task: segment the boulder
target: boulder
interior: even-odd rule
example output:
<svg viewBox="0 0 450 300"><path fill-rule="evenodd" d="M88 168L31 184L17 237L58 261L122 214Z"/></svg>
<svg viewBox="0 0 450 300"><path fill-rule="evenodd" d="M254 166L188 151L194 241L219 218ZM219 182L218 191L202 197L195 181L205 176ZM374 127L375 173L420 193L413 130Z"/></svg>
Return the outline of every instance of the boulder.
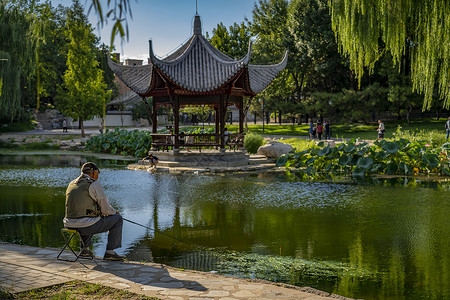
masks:
<svg viewBox="0 0 450 300"><path fill-rule="evenodd" d="M33 143L40 143L43 141L39 138L29 138L25 139L24 143L28 144Z"/></svg>
<svg viewBox="0 0 450 300"><path fill-rule="evenodd" d="M257 154L267 156L265 157L272 158L277 158L284 154L286 154L293 150L293 148L291 145L283 143L276 141L271 141L267 144L262 146L257 150Z"/></svg>

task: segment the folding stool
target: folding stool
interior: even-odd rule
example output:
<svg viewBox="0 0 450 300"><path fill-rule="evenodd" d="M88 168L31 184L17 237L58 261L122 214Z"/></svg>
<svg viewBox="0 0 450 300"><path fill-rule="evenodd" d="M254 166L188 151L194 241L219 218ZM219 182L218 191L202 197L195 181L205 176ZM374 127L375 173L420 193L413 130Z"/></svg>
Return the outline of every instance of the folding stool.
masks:
<svg viewBox="0 0 450 300"><path fill-rule="evenodd" d="M89 250L87 246L84 243L79 232L76 229L62 228L61 233L63 237L65 242L64 246L60 252L57 257L57 260L61 260L66 261L73 262L77 261L80 257L81 252L86 249ZM75 235L78 235L81 245L80 250L77 254L74 250L70 245L71 240L72 240ZM71 260L63 258L60 258L61 255L66 248L69 248L76 258L75 260ZM91 255L89 259L94 259L94 255ZM84 258L89 258L87 257L81 257Z"/></svg>

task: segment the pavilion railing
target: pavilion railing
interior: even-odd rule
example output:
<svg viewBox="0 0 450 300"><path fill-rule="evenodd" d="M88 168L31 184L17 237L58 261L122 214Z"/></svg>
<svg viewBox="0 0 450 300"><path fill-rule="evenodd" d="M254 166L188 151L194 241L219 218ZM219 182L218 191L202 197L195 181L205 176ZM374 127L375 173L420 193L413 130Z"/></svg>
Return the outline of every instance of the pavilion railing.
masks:
<svg viewBox="0 0 450 300"><path fill-rule="evenodd" d="M152 138L152 149L158 149L167 150L171 147L175 147L175 141L178 137L178 146L182 148L206 148L210 147L213 148L217 148L221 146L221 134L179 134L178 136L174 134L151 134ZM228 134L224 136L225 143L224 146L226 147L230 147L230 149L238 149L243 147L244 138L245 134Z"/></svg>

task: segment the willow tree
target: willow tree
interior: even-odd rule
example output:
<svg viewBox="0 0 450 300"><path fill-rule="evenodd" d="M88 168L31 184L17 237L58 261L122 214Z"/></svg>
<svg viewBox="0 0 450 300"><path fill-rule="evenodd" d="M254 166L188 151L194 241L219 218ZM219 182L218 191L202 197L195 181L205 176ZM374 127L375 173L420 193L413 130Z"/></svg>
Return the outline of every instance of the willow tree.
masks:
<svg viewBox="0 0 450 300"><path fill-rule="evenodd" d="M97 39L93 32L92 26L88 22L86 17L83 12L83 9L78 0L75 0L73 5L68 11L66 23L68 41L67 69L64 74L64 82L56 99L56 103L61 112L67 116L80 121L81 134L84 138L84 126L83 121L91 119L95 116L102 116L104 104L109 97L111 92L107 88L103 75L103 71L99 67L99 63L96 59L96 46Z"/></svg>
<svg viewBox="0 0 450 300"><path fill-rule="evenodd" d="M424 95L423 110L429 109L432 104L433 96L436 92L446 108L450 108L450 2L446 0L420 1L408 0L399 1L387 0L329 0L334 31L342 52L349 57L352 68L360 79L363 75L365 66L371 72L375 63L384 52L390 52L396 65L401 65L402 58L406 55L411 58L411 76L413 83L413 88Z"/></svg>
<svg viewBox="0 0 450 300"><path fill-rule="evenodd" d="M30 17L21 11L17 4L0 1L0 80L1 84L0 99L0 124L11 122L20 118L23 113L21 102L22 98L22 90L26 84L27 75L33 64L33 47L29 37Z"/></svg>

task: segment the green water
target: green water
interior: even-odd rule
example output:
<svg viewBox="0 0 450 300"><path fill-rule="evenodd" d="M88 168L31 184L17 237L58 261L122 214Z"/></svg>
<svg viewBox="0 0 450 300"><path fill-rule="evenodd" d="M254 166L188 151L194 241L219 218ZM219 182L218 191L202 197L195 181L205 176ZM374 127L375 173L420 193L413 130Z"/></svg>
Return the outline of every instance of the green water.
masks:
<svg viewBox="0 0 450 300"><path fill-rule="evenodd" d="M24 156L14 155L0 155L0 241L44 247L62 247L60 232L64 210L64 195L67 184L79 174L79 164L88 159L101 165L100 181L112 203L124 217L154 229L158 232L125 222L123 234L123 247L118 251L131 259L166 263L177 267L219 272L245 277L265 279L312 287L349 297L372 299L450 299L450 189L448 183L426 183L404 180L382 181L378 183L355 183L293 182L283 175L269 174L212 176L155 174L124 169L124 162L92 157L56 155ZM106 234L96 235L93 250L96 255L102 256L106 246Z"/></svg>

